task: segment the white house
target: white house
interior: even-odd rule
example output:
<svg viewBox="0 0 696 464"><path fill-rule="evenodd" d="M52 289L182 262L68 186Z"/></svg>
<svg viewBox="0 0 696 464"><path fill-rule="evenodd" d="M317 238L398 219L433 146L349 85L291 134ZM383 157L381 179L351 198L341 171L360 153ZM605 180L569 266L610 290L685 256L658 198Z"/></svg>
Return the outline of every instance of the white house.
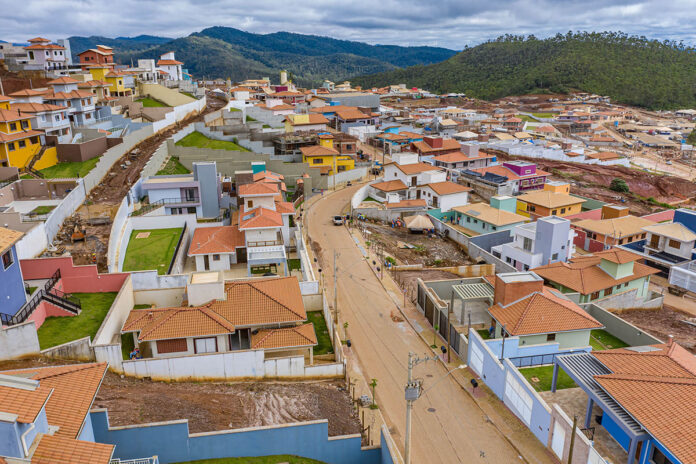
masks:
<svg viewBox="0 0 696 464"><path fill-rule="evenodd" d="M448 181L437 182L426 184L417 188L416 198L421 198L426 200L427 205L436 208L440 208L442 212L447 212L454 207L468 204L468 194L471 188Z"/></svg>
<svg viewBox="0 0 696 464"><path fill-rule="evenodd" d="M182 67L183 63L175 59L175 55L173 51L161 55L157 63L158 69L167 73L166 80L171 80L178 81L183 80L183 76Z"/></svg>
<svg viewBox="0 0 696 464"><path fill-rule="evenodd" d="M675 256L687 260L692 260L692 255L696 242L696 234L679 222L671 223L659 223L641 228L647 233L645 247L649 255L664 254Z"/></svg>

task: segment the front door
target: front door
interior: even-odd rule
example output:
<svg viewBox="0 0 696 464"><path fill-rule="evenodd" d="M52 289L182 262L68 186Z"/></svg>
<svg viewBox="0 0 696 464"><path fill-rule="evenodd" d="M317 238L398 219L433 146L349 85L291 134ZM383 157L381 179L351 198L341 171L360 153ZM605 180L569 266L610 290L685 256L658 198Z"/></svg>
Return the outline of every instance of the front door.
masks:
<svg viewBox="0 0 696 464"><path fill-rule="evenodd" d="M238 248L236 249L237 259L237 263L246 263L247 261L247 255L246 248Z"/></svg>
<svg viewBox="0 0 696 464"><path fill-rule="evenodd" d="M210 269L209 259L209 255L204 255L204 270L206 270L206 271Z"/></svg>
<svg viewBox="0 0 696 464"><path fill-rule="evenodd" d="M659 238L661 238L657 235L651 235L650 246L652 248L657 249L659 245Z"/></svg>

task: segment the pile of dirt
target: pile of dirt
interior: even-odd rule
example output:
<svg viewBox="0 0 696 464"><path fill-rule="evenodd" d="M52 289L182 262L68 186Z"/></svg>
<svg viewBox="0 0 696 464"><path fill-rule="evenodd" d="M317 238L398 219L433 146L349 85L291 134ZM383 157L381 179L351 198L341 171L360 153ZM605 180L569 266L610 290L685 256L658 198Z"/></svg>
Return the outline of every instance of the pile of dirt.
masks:
<svg viewBox="0 0 696 464"><path fill-rule="evenodd" d="M620 317L650 334L666 342L671 334L674 338L674 340L692 353L696 354L696 327L682 322L686 319L692 317L679 311L675 308L665 305L660 311L629 311L621 313Z"/></svg>
<svg viewBox="0 0 696 464"><path fill-rule="evenodd" d="M377 222L364 222L359 225L369 232L366 236L366 241L370 242L371 247L383 250L384 253L395 258L398 264L422 264L426 266L436 266L441 267L470 264L471 262L466 252L453 241L438 237L429 237L423 234L411 234L405 227L395 227Z"/></svg>

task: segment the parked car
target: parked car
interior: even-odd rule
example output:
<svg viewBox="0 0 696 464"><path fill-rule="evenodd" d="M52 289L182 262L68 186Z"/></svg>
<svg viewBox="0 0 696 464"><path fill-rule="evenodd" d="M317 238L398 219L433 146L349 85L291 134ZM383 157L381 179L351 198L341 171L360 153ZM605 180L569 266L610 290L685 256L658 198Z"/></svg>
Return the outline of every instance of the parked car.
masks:
<svg viewBox="0 0 696 464"><path fill-rule="evenodd" d="M335 216L333 216L333 224L337 226L340 226L344 224L345 220L343 216L337 215Z"/></svg>

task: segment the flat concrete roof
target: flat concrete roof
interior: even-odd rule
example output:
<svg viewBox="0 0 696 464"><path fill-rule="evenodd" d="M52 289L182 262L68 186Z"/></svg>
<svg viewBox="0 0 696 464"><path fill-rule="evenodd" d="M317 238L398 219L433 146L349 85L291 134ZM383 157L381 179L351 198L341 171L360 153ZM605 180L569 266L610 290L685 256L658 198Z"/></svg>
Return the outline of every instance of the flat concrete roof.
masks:
<svg viewBox="0 0 696 464"><path fill-rule="evenodd" d="M498 274L502 281L506 283L527 282L531 282L543 280L539 276L532 272L513 272L511 273L504 273Z"/></svg>

